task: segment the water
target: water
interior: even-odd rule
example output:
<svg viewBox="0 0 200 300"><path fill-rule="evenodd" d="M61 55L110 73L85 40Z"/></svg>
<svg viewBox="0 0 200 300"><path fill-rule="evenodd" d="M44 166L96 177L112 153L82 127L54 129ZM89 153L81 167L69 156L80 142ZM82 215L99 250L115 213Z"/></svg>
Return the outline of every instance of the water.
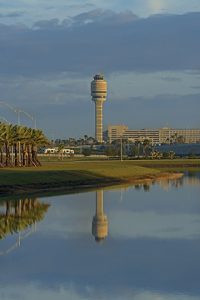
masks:
<svg viewBox="0 0 200 300"><path fill-rule="evenodd" d="M199 197L200 187L200 173L192 173L179 180L171 181L164 181L150 185L144 184L121 189L109 189L77 194L7 202L0 202L0 300L16 299L41 300L115 299L154 300L200 300L200 201Z"/></svg>

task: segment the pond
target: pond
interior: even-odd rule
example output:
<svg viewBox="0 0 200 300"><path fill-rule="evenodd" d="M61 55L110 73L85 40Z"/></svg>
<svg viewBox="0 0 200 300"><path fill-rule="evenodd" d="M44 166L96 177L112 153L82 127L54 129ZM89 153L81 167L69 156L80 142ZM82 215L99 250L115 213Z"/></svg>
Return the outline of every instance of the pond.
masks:
<svg viewBox="0 0 200 300"><path fill-rule="evenodd" d="M41 300L115 299L154 300L200 300L200 197L200 173L188 173L181 179L156 182L152 184L145 183L134 186L113 188L69 195L0 201L0 299Z"/></svg>

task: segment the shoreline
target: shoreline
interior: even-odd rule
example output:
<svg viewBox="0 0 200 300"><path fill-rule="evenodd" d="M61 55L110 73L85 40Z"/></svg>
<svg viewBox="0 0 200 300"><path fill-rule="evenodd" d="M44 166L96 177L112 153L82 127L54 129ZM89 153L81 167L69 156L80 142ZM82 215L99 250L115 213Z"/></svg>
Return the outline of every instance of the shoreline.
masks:
<svg viewBox="0 0 200 300"><path fill-rule="evenodd" d="M196 171L200 172L200 160L166 160L162 161L158 160L120 161L75 161L43 162L42 166L38 168L31 167L29 168L8 168L0 169L0 197L25 197L29 195L35 195L39 196L43 195L60 194L80 192L100 188L123 185L135 185L143 183L150 183L154 181L176 179L182 177L184 172Z"/></svg>
<svg viewBox="0 0 200 300"><path fill-rule="evenodd" d="M6 185L0 186L0 197L10 197L8 196L18 197L22 196L25 197L28 195L38 195L43 196L50 194L50 195L63 194L72 194L76 192L82 192L91 190L101 188L124 185L131 185L144 183L148 183L148 184L161 181L168 180L172 180L179 179L185 175L182 173L178 173L163 172L155 174L147 174L143 176L138 176L126 178L99 178L91 181L85 184L85 181L75 182L70 182L48 183L42 184L38 183L21 185Z"/></svg>

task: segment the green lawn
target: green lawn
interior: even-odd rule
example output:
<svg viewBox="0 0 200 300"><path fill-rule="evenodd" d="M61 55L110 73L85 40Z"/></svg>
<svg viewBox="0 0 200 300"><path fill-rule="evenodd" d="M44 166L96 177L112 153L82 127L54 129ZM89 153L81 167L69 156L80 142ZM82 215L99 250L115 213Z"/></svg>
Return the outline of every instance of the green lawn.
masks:
<svg viewBox="0 0 200 300"><path fill-rule="evenodd" d="M155 177L164 172L172 171L173 172L193 169L200 170L200 160L168 160L150 161L146 160L124 161L77 161L68 159L70 160L62 162L43 162L43 166L38 168L30 167L32 168L4 168L0 169L0 194L9 193L15 193L15 189L23 191L23 190L46 189L65 187L66 188L73 186L73 187L86 185L91 186L96 186L99 184L107 184L131 181L132 180L146 178L150 176Z"/></svg>
<svg viewBox="0 0 200 300"><path fill-rule="evenodd" d="M129 162L112 161L98 162L75 162L63 162L57 163L49 162L43 163L43 166L38 168L18 168L14 169L8 168L4 169L0 169L0 186L4 185L17 184L45 183L69 181L78 181L82 180L87 181L87 180L109 178L120 179L132 177L143 176L150 174L155 174L161 171L157 170L141 166L137 166L135 163Z"/></svg>

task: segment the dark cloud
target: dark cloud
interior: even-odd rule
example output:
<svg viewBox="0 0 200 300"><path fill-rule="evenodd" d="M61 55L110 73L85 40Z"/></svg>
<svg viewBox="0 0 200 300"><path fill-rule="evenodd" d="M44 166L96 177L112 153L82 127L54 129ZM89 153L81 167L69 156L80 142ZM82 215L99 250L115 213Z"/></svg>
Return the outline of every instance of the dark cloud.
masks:
<svg viewBox="0 0 200 300"><path fill-rule="evenodd" d="M94 106L90 99L90 80L95 72L103 72L110 81L108 99L104 107L104 125L121 123L126 124L131 128L161 127L167 124L172 127L199 127L200 96L196 88L197 95L174 96L162 95L152 98L133 98L123 97L123 88L119 95L111 92L112 86L111 73L119 74L123 71L133 71L146 72L170 70L178 70L196 75L200 73L199 55L200 51L200 13L194 13L183 15L156 16L138 20L132 13L127 12L119 14L108 11L97 10L62 21L55 19L37 22L32 29L21 25L0 25L0 79L1 99L36 116L38 125L46 131L50 137L54 131L56 137L79 136L85 134L94 135ZM169 81L170 90L170 81L179 80L175 73L171 72L169 76L163 72L160 78ZM3 114L10 121L16 121L16 116L5 107ZM155 94L163 92L158 88ZM26 124L29 120L22 119Z"/></svg>
<svg viewBox="0 0 200 300"><path fill-rule="evenodd" d="M165 77L161 77L161 81L162 80L169 82L180 82L183 80L180 78L175 77L171 76L167 76Z"/></svg>
<svg viewBox="0 0 200 300"><path fill-rule="evenodd" d="M117 14L111 10L105 10L107 11L100 9L96 9L88 12L82 13L78 15L73 18L75 24L78 25L76 24L80 25L90 23L97 23L112 24L126 23L129 22L134 21L139 18L137 16L132 13L134 12L128 11L129 10Z"/></svg>
<svg viewBox="0 0 200 300"><path fill-rule="evenodd" d="M97 10L74 17L73 22L67 20L59 23L57 19L37 22L36 26L32 29L16 26L0 25L0 56L1 74L35 75L58 72L74 71L83 74L90 74L99 71L106 73L117 71L134 71L181 70L191 69L199 71L200 67L199 59L200 47L200 13L192 13L184 15L172 15L152 17L145 19L137 19L134 15L129 12L118 14L108 11L104 12ZM91 22L88 23L89 18Z"/></svg>
<svg viewBox="0 0 200 300"><path fill-rule="evenodd" d="M200 89L200 85L198 86L193 86L190 88L195 89L199 90Z"/></svg>
<svg viewBox="0 0 200 300"><path fill-rule="evenodd" d="M16 18L20 17L24 15L24 12L13 12L6 14L1 14L0 12L0 18Z"/></svg>
<svg viewBox="0 0 200 300"><path fill-rule="evenodd" d="M54 19L48 20L43 20L39 21L34 24L34 28L46 30L51 29L52 31L53 27L55 30L59 25L59 19L55 18Z"/></svg>

